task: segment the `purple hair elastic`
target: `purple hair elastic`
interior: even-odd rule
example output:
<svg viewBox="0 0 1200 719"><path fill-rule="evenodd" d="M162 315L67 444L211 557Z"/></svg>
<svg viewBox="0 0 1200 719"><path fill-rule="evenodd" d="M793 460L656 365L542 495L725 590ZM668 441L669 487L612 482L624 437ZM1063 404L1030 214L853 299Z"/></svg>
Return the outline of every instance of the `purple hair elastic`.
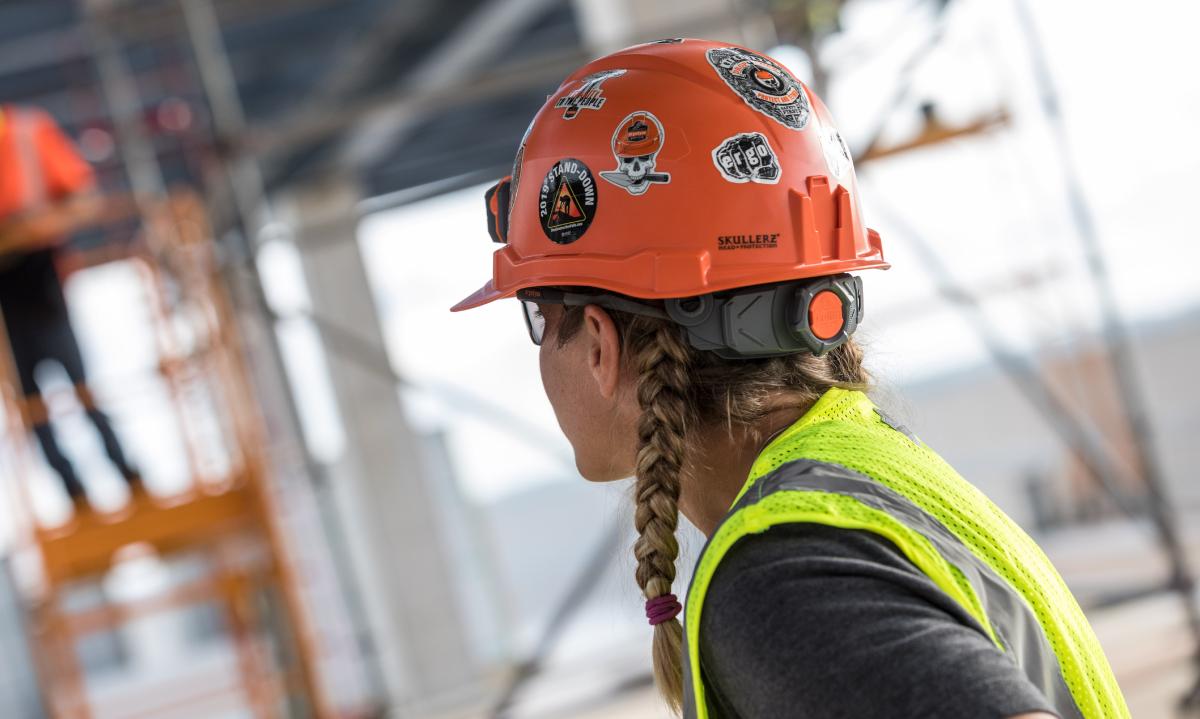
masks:
<svg viewBox="0 0 1200 719"><path fill-rule="evenodd" d="M666 594L647 600L645 604L646 614L650 625L656 625L674 619L683 609L675 594Z"/></svg>

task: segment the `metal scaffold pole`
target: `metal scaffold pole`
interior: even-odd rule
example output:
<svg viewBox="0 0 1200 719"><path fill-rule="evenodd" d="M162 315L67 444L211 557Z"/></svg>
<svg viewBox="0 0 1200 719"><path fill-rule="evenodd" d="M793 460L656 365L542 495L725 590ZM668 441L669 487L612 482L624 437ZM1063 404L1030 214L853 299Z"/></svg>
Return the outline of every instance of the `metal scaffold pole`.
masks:
<svg viewBox="0 0 1200 719"><path fill-rule="evenodd" d="M91 43L100 83L101 92L104 96L119 139L118 146L139 208L145 213L147 201L165 196L166 185L152 144L148 141L141 117L142 102L136 83L106 22L106 18L100 14L101 4L93 0L82 0L84 21Z"/></svg>
<svg viewBox="0 0 1200 719"><path fill-rule="evenodd" d="M1136 375L1135 362L1135 341L1121 314L1112 277L1106 260L1092 212L1087 202L1071 150L1070 141L1062 116L1060 100L1028 2L1016 0L1017 15L1028 42L1041 104L1050 126L1058 152L1072 218L1084 248L1085 258L1099 298L1105 344L1110 356L1119 395L1134 441L1134 455L1145 485L1149 512L1170 565L1170 586L1180 593L1185 616L1196 645L1195 662L1200 672L1200 610L1195 599L1195 581L1169 499L1164 476L1156 451L1146 400ZM1200 709L1200 674L1183 701L1183 706L1193 710Z"/></svg>
<svg viewBox="0 0 1200 719"><path fill-rule="evenodd" d="M179 0L189 40L212 115L218 142L222 149L219 161L228 183L229 199L240 227L241 257L234 268L247 267L250 271L237 273L229 278L232 285L246 292L259 317L268 318L274 315L258 272L253 270L256 255L258 233L272 215L261 171L255 158L244 153L229 155L230 140L245 133L247 126L235 79L221 34L220 21L210 0ZM349 550L343 538L345 531L330 501L320 501L319 515L335 560L333 564L342 596L350 611L355 639L366 666L369 696L382 703L386 691L374 639L364 620L362 589L350 569ZM319 492L328 495L328 472L312 455L303 438L302 423L296 399L286 387L274 393L281 401L289 432L299 438L302 465ZM277 334L271 326L262 334L272 372L280 380L286 376L286 367Z"/></svg>

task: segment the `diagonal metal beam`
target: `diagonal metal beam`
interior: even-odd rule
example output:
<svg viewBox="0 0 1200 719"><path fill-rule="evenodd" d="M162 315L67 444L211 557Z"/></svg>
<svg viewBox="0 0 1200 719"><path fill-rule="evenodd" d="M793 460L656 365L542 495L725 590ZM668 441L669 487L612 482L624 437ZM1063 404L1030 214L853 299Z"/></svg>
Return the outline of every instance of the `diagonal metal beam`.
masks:
<svg viewBox="0 0 1200 719"><path fill-rule="evenodd" d="M331 69L327 71L299 109L299 114L322 109L324 103L341 99L358 89L374 70L385 64L395 48L409 37L419 32L426 20L437 11L438 0L406 0L402 2L387 4L375 19L366 36L356 33L347 40L339 51Z"/></svg>
<svg viewBox="0 0 1200 719"><path fill-rule="evenodd" d="M6 39L0 46L0 77L85 59L90 51L88 35L82 26L76 25L31 34L18 38Z"/></svg>
<svg viewBox="0 0 1200 719"><path fill-rule="evenodd" d="M90 37L82 17L72 23L18 37L5 37L0 45L0 77L77 62L89 58L91 51ZM173 0L157 0L150 2L131 3L124 0L87 1L93 12L99 16L119 18L118 40L123 43L180 42L181 34L178 13ZM241 0L219 0L219 13L225 26L266 22L299 14L331 4L339 0L256 0L252 3ZM408 5L411 0L406 0L399 5ZM0 22L5 19L0 12Z"/></svg>
<svg viewBox="0 0 1200 719"><path fill-rule="evenodd" d="M468 17L408 74L401 85L404 92L418 94L461 83L461 79L477 71L490 61L536 18L559 0L489 0ZM426 114L422 107L412 104L402 104L383 108L366 116L353 132L343 139L334 155L334 163L356 169L377 158L402 139Z"/></svg>
<svg viewBox="0 0 1200 719"><path fill-rule="evenodd" d="M400 85L363 98L344 101L307 115L297 115L282 121L264 122L250 127L237 139L236 152L257 157L265 164L270 164L303 145L322 141L341 134L358 133L360 126L370 118L384 115L424 117L464 106L464 89L469 90L469 101L475 102L504 97L559 81L573 70L594 57L594 52L587 47L575 46L548 51L497 67L473 70L468 81L444 82L416 88ZM620 42L629 44L675 33L698 37L709 35L729 26L729 13L724 10L718 13L688 16L685 26L675 23L622 37Z"/></svg>
<svg viewBox="0 0 1200 719"><path fill-rule="evenodd" d="M1069 451L1106 493L1117 509L1133 520L1141 516L1141 511L1121 488L1121 473L1110 451L1098 437L1097 433L1068 408L1050 383L1038 373L1035 367L1016 351L1009 349L985 315L978 297L958 281L949 267L920 232L911 226L900 213L883 200L885 193L875 192L873 204L876 214L887 218L887 223L909 239L910 246L917 251L940 293L951 300L965 315L970 325L999 369L1005 373Z"/></svg>

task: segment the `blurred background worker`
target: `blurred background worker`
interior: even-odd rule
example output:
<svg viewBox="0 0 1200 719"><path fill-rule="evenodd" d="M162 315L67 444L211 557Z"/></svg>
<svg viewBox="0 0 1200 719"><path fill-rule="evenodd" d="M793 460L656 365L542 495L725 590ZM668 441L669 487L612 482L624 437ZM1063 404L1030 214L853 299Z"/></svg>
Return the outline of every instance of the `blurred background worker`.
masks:
<svg viewBox="0 0 1200 719"><path fill-rule="evenodd" d="M25 409L48 464L57 472L77 511L88 508L87 493L73 465L58 444L34 370L45 360L59 362L74 386L75 393L101 437L108 456L133 490L141 490L140 476L127 459L108 418L97 406L87 386L84 363L71 324L55 260L69 235L95 219L101 208L92 170L47 112L38 109L5 105L0 107L0 309L10 342Z"/></svg>

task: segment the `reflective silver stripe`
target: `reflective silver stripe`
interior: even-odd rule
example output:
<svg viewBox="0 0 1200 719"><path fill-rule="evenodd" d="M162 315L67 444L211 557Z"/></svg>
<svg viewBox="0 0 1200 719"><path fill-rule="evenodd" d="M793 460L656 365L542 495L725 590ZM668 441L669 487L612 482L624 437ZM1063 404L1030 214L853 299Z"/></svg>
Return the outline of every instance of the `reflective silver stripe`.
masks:
<svg viewBox="0 0 1200 719"><path fill-rule="evenodd" d="M875 408L874 410L881 420L894 430L904 435L910 440L916 444L920 444L920 440L908 427L894 419L879 408Z"/></svg>
<svg viewBox="0 0 1200 719"><path fill-rule="evenodd" d="M728 517L778 491L818 491L846 495L868 506L886 513L923 535L945 559L961 571L974 589L995 632L1021 670L1046 696L1063 719L1083 718L1065 682L1056 656L1029 606L1021 596L988 565L977 557L939 521L899 493L859 473L838 465L805 460L795 460L758 479L733 507ZM690 673L690 661L684 661L684 717L695 718L695 694ZM684 658L690 656L685 633Z"/></svg>
<svg viewBox="0 0 1200 719"><path fill-rule="evenodd" d="M8 116L11 124L21 180L22 196L20 207L22 211L37 209L45 205L47 198L47 193L42 165L38 152L36 133L38 116L34 111L21 108L11 108Z"/></svg>
<svg viewBox="0 0 1200 719"><path fill-rule="evenodd" d="M682 649L683 659L683 683L682 710L681 714L683 719L696 719L697 715L696 708L696 695L694 679L691 675L690 649L685 626ZM715 710L710 709L708 716L712 719L717 719Z"/></svg>

